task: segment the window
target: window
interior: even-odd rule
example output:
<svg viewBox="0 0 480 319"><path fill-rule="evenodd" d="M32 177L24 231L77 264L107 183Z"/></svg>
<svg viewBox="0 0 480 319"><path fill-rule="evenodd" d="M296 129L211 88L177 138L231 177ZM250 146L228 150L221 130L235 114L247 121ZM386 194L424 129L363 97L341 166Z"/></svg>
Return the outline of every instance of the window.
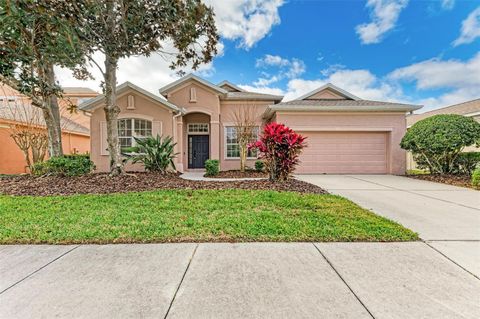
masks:
<svg viewBox="0 0 480 319"><path fill-rule="evenodd" d="M199 133L208 133L209 131L209 127L208 123L189 123L188 126L188 133L198 134Z"/></svg>
<svg viewBox="0 0 480 319"><path fill-rule="evenodd" d="M240 158L240 150L236 135L236 127L225 127L225 138L226 158ZM249 150L247 154L247 158L257 158L257 150ZM258 138L259 128L255 127L253 131L253 139L249 142L255 142Z"/></svg>
<svg viewBox="0 0 480 319"><path fill-rule="evenodd" d="M118 124L120 146L122 149L134 146L135 142L134 137L139 138L147 137L152 136L152 122L147 120L139 119L119 119Z"/></svg>

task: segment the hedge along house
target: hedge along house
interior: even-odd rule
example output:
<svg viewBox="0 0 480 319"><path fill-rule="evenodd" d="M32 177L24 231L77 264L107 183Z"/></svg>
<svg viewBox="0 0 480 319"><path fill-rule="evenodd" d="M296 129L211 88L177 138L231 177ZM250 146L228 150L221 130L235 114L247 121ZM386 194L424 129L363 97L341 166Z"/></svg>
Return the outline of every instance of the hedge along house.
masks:
<svg viewBox="0 0 480 319"><path fill-rule="evenodd" d="M175 160L178 171L202 169L206 159L219 159L221 170L238 169L240 165L239 152L235 131L235 115L247 109L253 112L258 133L263 124L270 121L276 121L287 125L307 136L308 147L304 150L297 173L380 173L403 174L405 170L405 152L398 147L406 129L405 114L420 107L411 105L363 100L330 84L322 87L294 101L280 103L282 96L248 92L227 81L215 85L197 76L190 74L158 90L165 98L150 93L128 82L119 86L117 103L121 110L119 117L119 133L121 145L127 147L135 144L134 138L155 135L172 136L177 145L176 150L179 154ZM109 160L106 139L106 124L103 110L104 96L99 96L80 105L81 110L91 112L91 154L98 171L109 171ZM249 153L247 165L253 167L256 153ZM127 165L126 170L140 170L141 166Z"/></svg>

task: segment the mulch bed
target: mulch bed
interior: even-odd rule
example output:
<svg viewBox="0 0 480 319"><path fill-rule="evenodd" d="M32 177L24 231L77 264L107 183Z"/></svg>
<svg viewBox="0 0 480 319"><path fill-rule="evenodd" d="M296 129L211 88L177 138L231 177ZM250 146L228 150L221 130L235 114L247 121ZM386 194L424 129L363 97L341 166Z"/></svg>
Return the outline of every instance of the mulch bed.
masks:
<svg viewBox="0 0 480 319"><path fill-rule="evenodd" d="M220 171L218 175L214 176L207 176L210 178L267 178L268 174L264 172L260 172L253 170L247 170L244 172L242 172L238 170L230 170L228 171Z"/></svg>
<svg viewBox="0 0 480 319"><path fill-rule="evenodd" d="M475 189L479 189L471 186L471 177L467 175L453 175L441 174L443 175L435 174L421 174L417 175L407 175L408 177L423 180L447 184L455 186L464 187Z"/></svg>
<svg viewBox="0 0 480 319"><path fill-rule="evenodd" d="M56 177L52 176L44 177L35 177L27 175L8 177L0 176L0 194L13 195L29 195L36 196L59 195L88 194L102 194L146 191L160 189L212 189L216 190L229 189L262 190L289 191L303 193L326 194L325 190L319 187L299 180L291 179L282 183L273 183L267 180L231 181L232 182L210 181L192 181L183 179L176 175L163 175L151 173L135 173L114 177L99 173L76 177Z"/></svg>

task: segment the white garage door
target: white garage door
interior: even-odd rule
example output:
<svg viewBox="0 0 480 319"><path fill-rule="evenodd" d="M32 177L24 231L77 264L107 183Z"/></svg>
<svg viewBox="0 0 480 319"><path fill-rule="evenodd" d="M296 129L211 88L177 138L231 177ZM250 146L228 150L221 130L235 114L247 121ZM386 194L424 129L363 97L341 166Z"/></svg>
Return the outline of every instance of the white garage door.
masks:
<svg viewBox="0 0 480 319"><path fill-rule="evenodd" d="M300 132L302 135L307 136L307 146L300 157L301 162L296 171L298 173L315 173L346 174L350 173L363 174L374 174L387 173L387 133L383 132Z"/></svg>

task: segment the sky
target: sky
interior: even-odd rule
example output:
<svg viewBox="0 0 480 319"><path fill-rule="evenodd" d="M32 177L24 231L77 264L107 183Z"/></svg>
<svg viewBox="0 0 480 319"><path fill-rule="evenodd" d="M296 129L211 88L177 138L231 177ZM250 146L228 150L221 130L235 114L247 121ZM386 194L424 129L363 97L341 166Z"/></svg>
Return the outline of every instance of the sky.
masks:
<svg viewBox="0 0 480 319"><path fill-rule="evenodd" d="M247 90L284 95L284 101L292 100L328 82L332 83L364 99L401 102L424 105L422 112L474 99L480 98L480 0L365 0L203 0L214 9L216 24L221 38L217 47L219 52L212 62L199 68L195 73L214 83L227 80ZM120 61L118 73L118 83L129 81L157 94L159 88L178 78L176 72L169 69L169 60L164 56L154 54L150 57L133 57ZM101 74L92 67L95 79L88 81L76 81L68 70L57 69L57 77L63 86L87 86L100 92Z"/></svg>

